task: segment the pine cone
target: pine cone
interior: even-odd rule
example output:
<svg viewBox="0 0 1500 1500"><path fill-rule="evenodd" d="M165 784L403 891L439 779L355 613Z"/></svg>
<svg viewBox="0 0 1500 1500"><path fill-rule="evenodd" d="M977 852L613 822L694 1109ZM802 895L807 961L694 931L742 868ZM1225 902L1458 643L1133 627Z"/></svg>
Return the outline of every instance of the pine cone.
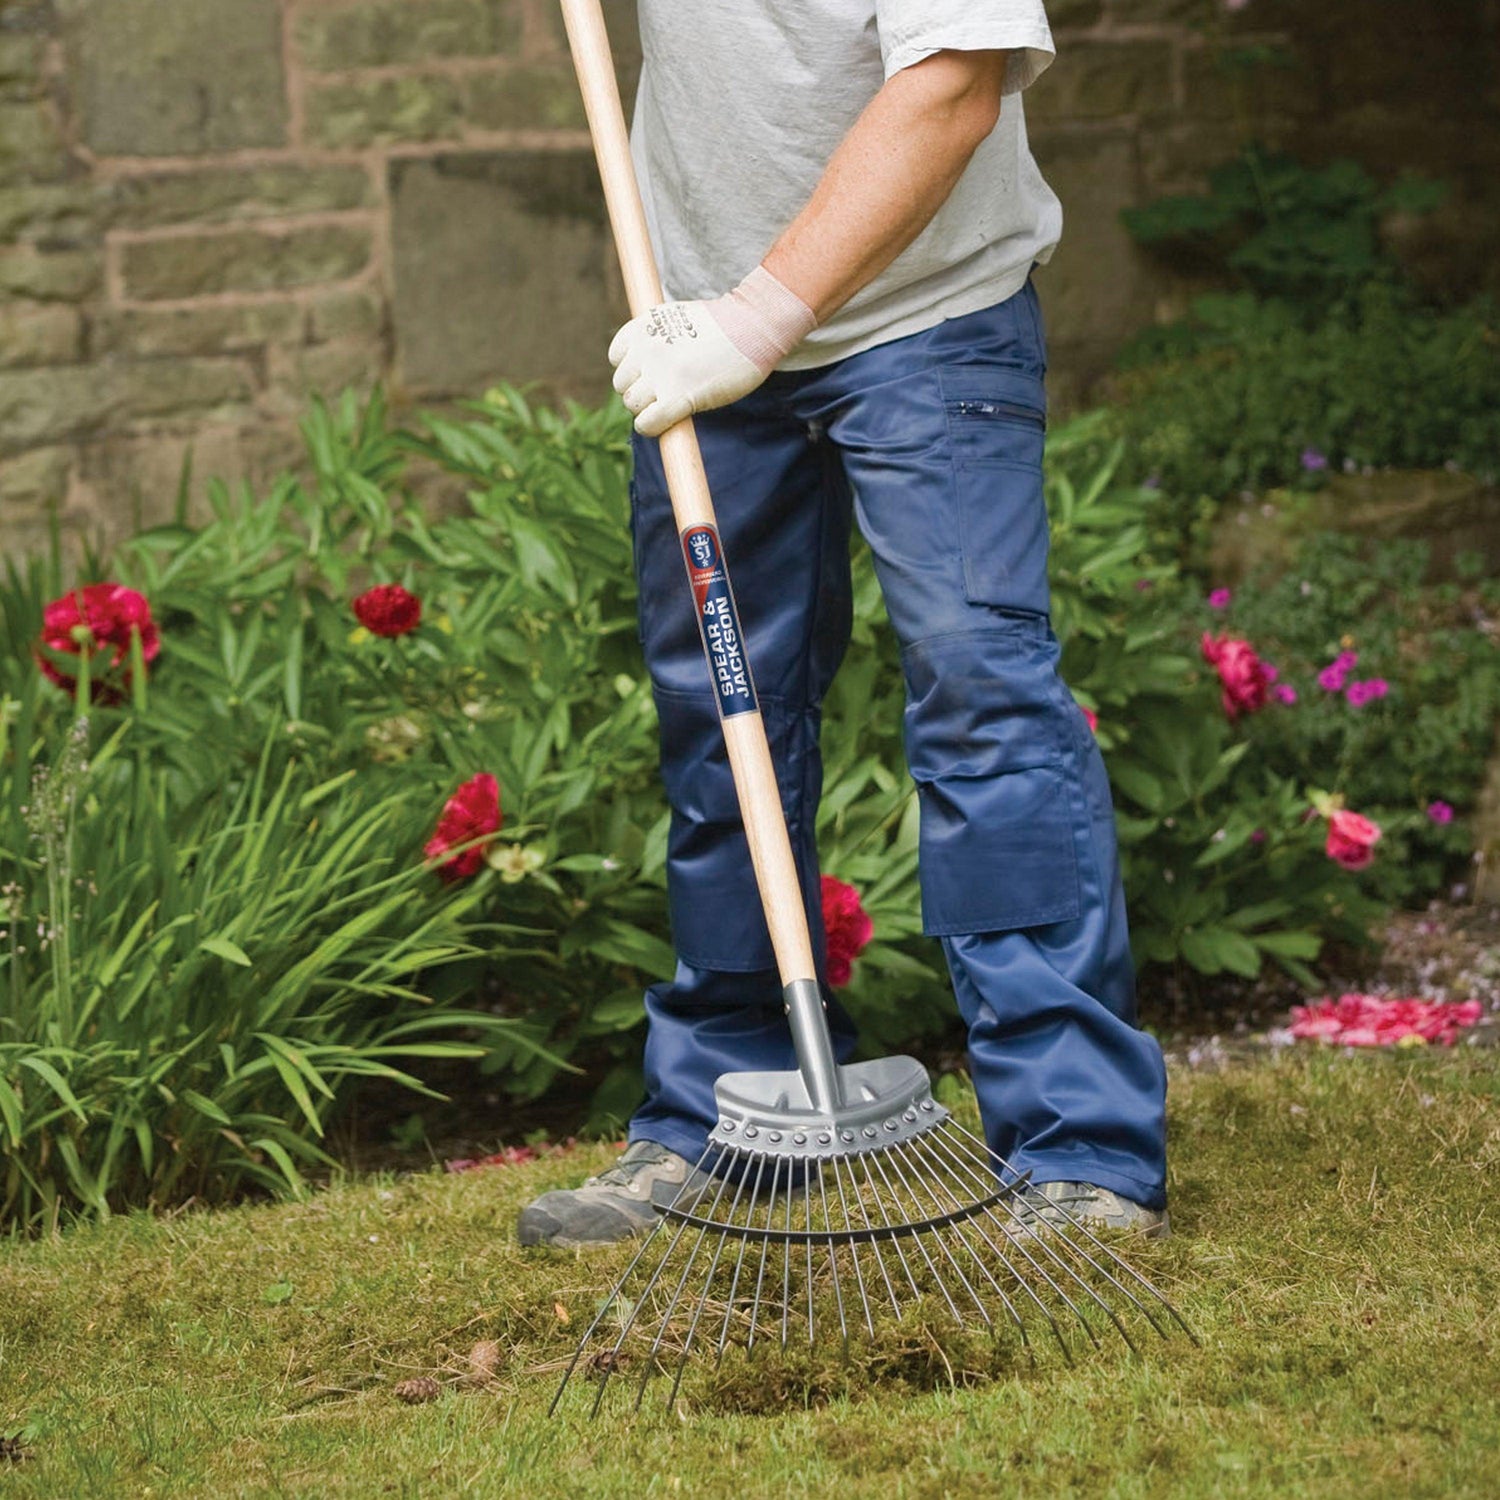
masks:
<svg viewBox="0 0 1500 1500"><path fill-rule="evenodd" d="M417 1377L397 1383L393 1389L394 1395L400 1400L408 1404L418 1404L432 1401L440 1395L442 1390L440 1382L431 1377Z"/></svg>

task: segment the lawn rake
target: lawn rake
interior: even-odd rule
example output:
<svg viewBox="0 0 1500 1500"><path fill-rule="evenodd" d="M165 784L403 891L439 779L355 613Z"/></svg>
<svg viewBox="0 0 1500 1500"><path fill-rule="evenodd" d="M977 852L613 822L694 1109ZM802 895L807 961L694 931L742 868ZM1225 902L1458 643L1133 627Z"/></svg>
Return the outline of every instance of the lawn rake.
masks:
<svg viewBox="0 0 1500 1500"><path fill-rule="evenodd" d="M1131 1323L1166 1337L1172 1324L1192 1337L1186 1323L1152 1285L1063 1204L1048 1199L933 1098L927 1072L914 1058L894 1057L841 1066L835 1060L815 967L806 912L693 423L687 419L661 435L660 448L759 889L775 951L798 1067L795 1071L727 1074L715 1086L719 1117L700 1159L595 1315L560 1383L552 1410L581 1371L596 1380L596 1413L615 1374L630 1371L640 1401L654 1371L672 1370L667 1405L674 1404L693 1347L787 1345L835 1332L842 1341L878 1335L877 1320L919 1309L956 1324L1010 1330L1029 1353L1037 1329L1069 1359L1080 1335L1093 1346L1111 1326L1134 1348ZM599 0L561 0L630 303L637 316L662 300L635 175Z"/></svg>

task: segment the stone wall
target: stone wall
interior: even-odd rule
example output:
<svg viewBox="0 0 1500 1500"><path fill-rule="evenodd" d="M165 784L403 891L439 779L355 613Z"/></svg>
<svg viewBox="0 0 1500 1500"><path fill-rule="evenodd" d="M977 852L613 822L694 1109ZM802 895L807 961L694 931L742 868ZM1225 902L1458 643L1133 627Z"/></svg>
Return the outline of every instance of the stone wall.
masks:
<svg viewBox="0 0 1500 1500"><path fill-rule="evenodd" d="M553 0L0 0L0 544L7 553L35 546L54 502L70 530L113 530L169 511L188 450L197 476L260 477L297 459L296 419L309 393L383 381L399 404L448 399L502 377L591 398L606 391L601 351L624 312L583 121ZM1066 242L1040 280L1053 341L1055 389L1064 400L1082 397L1129 332L1179 306L1192 285L1136 250L1118 223L1121 207L1194 184L1250 132L1321 155L1353 150L1383 174L1409 164L1442 173L1460 187L1440 242L1414 235L1410 252L1441 279L1475 281L1492 268L1500 174L1495 0L1453 0L1425 9L1385 0L1250 0L1231 15L1218 0L1051 0L1061 59L1027 99L1036 152L1068 210ZM1287 42L1291 63L1231 75L1217 62L1224 42ZM610 1L627 93L636 69L631 5Z"/></svg>

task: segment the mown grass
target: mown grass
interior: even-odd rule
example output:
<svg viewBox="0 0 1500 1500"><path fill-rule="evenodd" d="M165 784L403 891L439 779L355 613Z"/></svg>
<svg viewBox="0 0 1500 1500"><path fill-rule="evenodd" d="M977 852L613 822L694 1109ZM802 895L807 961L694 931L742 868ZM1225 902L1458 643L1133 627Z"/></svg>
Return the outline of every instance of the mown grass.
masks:
<svg viewBox="0 0 1500 1500"><path fill-rule="evenodd" d="M938 1327L891 1330L875 1356L755 1357L691 1371L678 1414L588 1421L586 1401L548 1420L558 1361L624 1258L520 1253L510 1226L526 1198L600 1164L605 1148L516 1168L378 1178L335 1187L303 1203L115 1221L42 1242L0 1246L0 1436L24 1427L29 1458L0 1468L5 1497L114 1496L898 1496L1468 1496L1500 1495L1500 1055L1470 1049L1390 1056L1301 1055L1218 1074L1173 1077L1173 1239L1135 1257L1173 1296L1204 1339L1200 1350L1181 1340L1133 1356L1116 1344L1069 1367L1045 1354L968 1386ZM499 1341L503 1363L488 1383L468 1377L468 1353L479 1340ZM432 1404L403 1406L393 1384L431 1374L445 1386Z"/></svg>

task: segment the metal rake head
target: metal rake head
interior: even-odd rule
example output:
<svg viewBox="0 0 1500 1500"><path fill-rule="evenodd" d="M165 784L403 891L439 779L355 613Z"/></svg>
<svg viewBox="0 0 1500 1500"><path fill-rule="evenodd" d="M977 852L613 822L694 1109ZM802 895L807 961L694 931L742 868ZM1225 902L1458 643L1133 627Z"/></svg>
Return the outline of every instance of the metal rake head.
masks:
<svg viewBox="0 0 1500 1500"><path fill-rule="evenodd" d="M1029 1357L1035 1330L1058 1345L1069 1364L1079 1336L1095 1347L1110 1326L1135 1350L1132 1327L1168 1337L1171 1323L1193 1338L1187 1324L1163 1296L1079 1218L1047 1199L929 1096L924 1071L920 1087L902 1091L900 1110L889 1112L891 1093L872 1092L888 1109L878 1122L810 1116L782 1098L776 1111L724 1113L701 1158L589 1325L558 1387L553 1412L578 1374L596 1381L593 1411L598 1414L613 1376L630 1374L638 1410L652 1374L671 1373L666 1405L674 1405L691 1350L710 1344L719 1360L728 1348L815 1342L822 1336L877 1339L877 1320L935 1310L958 1326L1012 1331ZM732 1075L761 1081L790 1075Z"/></svg>

